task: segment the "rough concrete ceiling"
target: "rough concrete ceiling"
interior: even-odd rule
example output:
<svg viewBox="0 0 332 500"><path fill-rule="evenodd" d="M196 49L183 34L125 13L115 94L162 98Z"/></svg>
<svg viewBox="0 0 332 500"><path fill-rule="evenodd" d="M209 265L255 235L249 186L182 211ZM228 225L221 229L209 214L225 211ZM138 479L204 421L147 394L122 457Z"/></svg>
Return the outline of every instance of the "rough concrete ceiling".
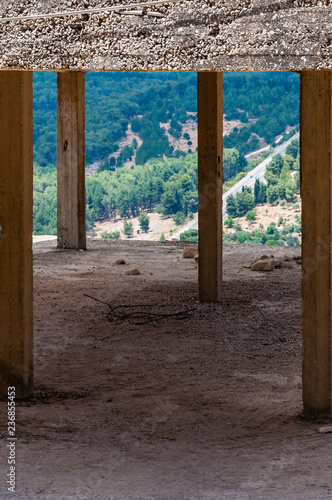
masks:
<svg viewBox="0 0 332 500"><path fill-rule="evenodd" d="M18 21L0 24L1 39L0 68L59 70L63 69L82 70L139 70L168 71L172 70L193 71L218 69L227 71L246 70L273 70L332 69L332 0L184 0L177 3L151 8L165 14L164 18L143 17L104 13L43 20ZM0 8L0 17L16 16L108 6L118 3L133 3L133 1L113 1L91 0L53 1L24 0L20 1L3 1Z"/></svg>

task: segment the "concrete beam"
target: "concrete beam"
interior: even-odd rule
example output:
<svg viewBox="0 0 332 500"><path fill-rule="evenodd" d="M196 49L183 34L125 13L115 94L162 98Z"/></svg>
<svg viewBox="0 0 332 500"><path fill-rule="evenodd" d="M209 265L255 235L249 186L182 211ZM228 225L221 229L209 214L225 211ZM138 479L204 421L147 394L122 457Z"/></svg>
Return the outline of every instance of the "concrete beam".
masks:
<svg viewBox="0 0 332 500"><path fill-rule="evenodd" d="M9 386L15 386L17 398L27 397L32 391L33 377L33 289L32 266L32 227L33 155L33 111L32 72L14 71L1 71L0 76L0 225L0 395L6 397Z"/></svg>
<svg viewBox="0 0 332 500"><path fill-rule="evenodd" d="M302 326L303 338L303 391L304 413L310 417L318 417L330 414L331 410L331 246L331 208L331 158L332 136L331 126L332 104L332 73L328 71L306 71L301 73L300 126L301 187L302 203L302 261L303 273L302 284L303 306Z"/></svg>
<svg viewBox="0 0 332 500"><path fill-rule="evenodd" d="M222 169L223 147L223 72L198 72L198 187L199 205L198 216L199 238L199 297L202 302L217 302L221 300L222 282L222 187L223 173Z"/></svg>
<svg viewBox="0 0 332 500"><path fill-rule="evenodd" d="M58 104L57 119L57 186L58 214L57 218L58 248L77 249L86 249L86 227L85 164L85 74L81 72L64 72L57 75L58 95L57 100Z"/></svg>

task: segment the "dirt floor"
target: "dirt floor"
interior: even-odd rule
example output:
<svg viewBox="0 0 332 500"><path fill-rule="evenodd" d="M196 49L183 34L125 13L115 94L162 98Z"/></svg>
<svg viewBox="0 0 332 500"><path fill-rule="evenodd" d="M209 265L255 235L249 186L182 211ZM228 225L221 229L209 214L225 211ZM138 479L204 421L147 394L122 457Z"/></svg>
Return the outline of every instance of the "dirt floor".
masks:
<svg viewBox="0 0 332 500"><path fill-rule="evenodd" d="M36 244L34 257L35 289L35 388L33 397L17 404L17 494L6 493L7 455L6 447L7 427L5 402L0 402L2 447L0 498L37 499L146 500L315 499L332 498L332 434L321 434L319 428L332 424L327 421L309 422L301 418L301 308L300 289L301 267L295 260L283 261L283 268L267 273L254 272L241 267L244 262L265 252L265 247L225 245L224 250L224 295L222 304L203 304L198 301L197 265L193 259L183 259L181 250L189 244L124 241L100 243L93 241L86 252L65 251L49 248L45 242ZM110 324L107 318L109 307L85 297L84 292L114 305L154 305L149 311L172 314L192 308L186 317L173 317L137 326L125 320ZM269 248L276 256L299 255L300 248ZM140 275L125 275L132 268L140 269ZM126 265L114 265L116 259L125 259Z"/></svg>

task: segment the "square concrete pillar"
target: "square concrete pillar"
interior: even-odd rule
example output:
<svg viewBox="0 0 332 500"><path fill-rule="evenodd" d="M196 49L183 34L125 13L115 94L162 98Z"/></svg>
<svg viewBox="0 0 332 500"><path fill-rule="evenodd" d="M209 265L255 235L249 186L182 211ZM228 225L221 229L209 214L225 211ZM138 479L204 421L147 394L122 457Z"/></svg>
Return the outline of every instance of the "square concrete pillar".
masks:
<svg viewBox="0 0 332 500"><path fill-rule="evenodd" d="M20 398L28 396L32 392L33 376L33 293L32 260L33 156L33 109L32 72L14 71L0 71L0 78L0 275L0 394L6 397L9 385L16 388L16 397Z"/></svg>
<svg viewBox="0 0 332 500"><path fill-rule="evenodd" d="M331 128L332 106L331 71L303 71L301 75L300 120L301 193L302 197L302 261L303 275L302 284L303 306L302 326L303 338L303 391L304 413L313 418L331 414L331 243L331 169L332 165L331 161L332 133Z"/></svg>
<svg viewBox="0 0 332 500"><path fill-rule="evenodd" d="M199 201L198 216L199 238L199 297L201 301L210 302L217 302L221 300L222 282L222 192L223 172L222 168L223 148L223 72L198 72L198 191Z"/></svg>
<svg viewBox="0 0 332 500"><path fill-rule="evenodd" d="M58 93L57 98L57 190L58 212L57 219L58 247L69 249L86 249L86 219L85 170L85 74L81 72L69 72L58 73L57 78Z"/></svg>

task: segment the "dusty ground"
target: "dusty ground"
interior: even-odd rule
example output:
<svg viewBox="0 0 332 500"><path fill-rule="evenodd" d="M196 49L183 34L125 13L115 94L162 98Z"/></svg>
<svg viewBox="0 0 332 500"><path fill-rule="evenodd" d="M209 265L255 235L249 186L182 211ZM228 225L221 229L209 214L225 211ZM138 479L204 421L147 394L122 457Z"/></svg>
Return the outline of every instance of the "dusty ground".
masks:
<svg viewBox="0 0 332 500"><path fill-rule="evenodd" d="M197 299L197 267L193 259L182 259L183 244L120 241L113 243L91 243L87 252L63 251L48 248L45 242L37 243L34 258L35 286L35 389L33 398L17 404L17 494L6 494L6 403L0 402L2 446L1 474L2 480L1 498L37 499L188 500L260 499L264 500L332 498L331 464L332 434L319 434L318 429L329 422L307 422L301 418L300 266L294 261L285 262L284 267L271 273L255 273L241 267L243 262L267 250L261 247L245 246L224 246L224 296L222 305L200 304ZM136 304L156 304L160 311L172 313L188 308L193 309L191 318L177 320L173 318L138 326L126 322L108 323L106 315L108 307L83 296L85 292L115 305ZM136 276L126 276L124 271L137 267L142 273ZM269 251L283 257L285 249L270 247ZM288 255L299 255L299 249L287 249ZM126 265L112 265L119 258L125 259Z"/></svg>

